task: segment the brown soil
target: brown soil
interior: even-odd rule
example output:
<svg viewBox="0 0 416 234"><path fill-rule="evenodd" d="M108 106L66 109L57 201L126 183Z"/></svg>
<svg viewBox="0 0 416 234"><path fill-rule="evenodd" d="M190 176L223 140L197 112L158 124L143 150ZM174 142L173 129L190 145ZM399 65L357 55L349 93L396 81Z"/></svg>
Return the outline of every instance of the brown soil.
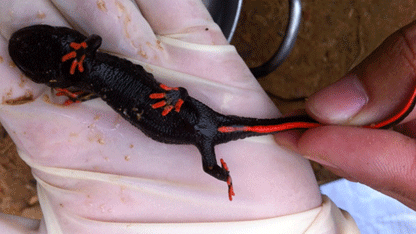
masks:
<svg viewBox="0 0 416 234"><path fill-rule="evenodd" d="M7 134L1 126L0 131L0 138L1 136L0 145L0 212L32 218L40 219L41 215L38 199L36 193L36 183L32 176L30 168L17 156L16 148L10 137Z"/></svg>
<svg viewBox="0 0 416 234"><path fill-rule="evenodd" d="M402 0L392 1L371 0L353 1L340 1L323 0L319 1L302 1L302 21L297 41L292 52L286 61L274 72L260 80L261 84L275 103L284 114L304 107L303 98L308 96L339 79L348 71L355 66L377 47L384 39L398 29L416 19L415 2ZM234 37L232 42L249 67L255 67L268 60L274 53L278 47L284 34L288 17L288 0L244 0L243 11ZM316 163L312 163L318 182L322 184L338 178Z"/></svg>
<svg viewBox="0 0 416 234"><path fill-rule="evenodd" d="M282 112L286 113L303 107L303 101L287 101L309 96L318 90L334 82L349 70L356 65L381 43L387 36L416 18L416 2L401 0L391 1L371 0L353 1L338 1L322 0L320 1L303 1L303 19L297 42L293 51L289 57L277 70L260 81ZM288 11L288 0L244 0L243 10L236 33L232 42L250 67L259 65L270 57L278 47L285 30ZM41 215L38 200L36 194L36 186L30 172L30 168L17 156L15 147L5 131L0 128L0 212L39 219ZM321 184L337 178L317 164L312 164L318 180Z"/></svg>

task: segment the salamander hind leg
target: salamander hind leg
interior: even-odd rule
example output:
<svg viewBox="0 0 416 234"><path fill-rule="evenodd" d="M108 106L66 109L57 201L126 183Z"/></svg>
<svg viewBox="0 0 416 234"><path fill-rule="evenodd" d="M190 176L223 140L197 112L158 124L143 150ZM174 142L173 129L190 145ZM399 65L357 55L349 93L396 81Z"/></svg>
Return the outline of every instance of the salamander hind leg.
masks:
<svg viewBox="0 0 416 234"><path fill-rule="evenodd" d="M216 158L215 156L214 145L210 143L205 142L205 143L198 144L197 146L202 156L203 170L210 175L220 180L227 182L228 188L228 192L229 200L232 201L232 198L235 194L233 188L231 176L226 163L225 163L223 159L221 159L221 168L217 163Z"/></svg>
<svg viewBox="0 0 416 234"><path fill-rule="evenodd" d="M153 93L149 95L149 98L158 101L152 104L152 108L155 109L163 108L163 110L161 114L162 116L166 116L168 114L173 110L174 110L179 113L184 102L184 98L188 96L186 89L179 87L169 87L165 85L161 84L160 83L160 88L162 88L164 92L157 93Z"/></svg>

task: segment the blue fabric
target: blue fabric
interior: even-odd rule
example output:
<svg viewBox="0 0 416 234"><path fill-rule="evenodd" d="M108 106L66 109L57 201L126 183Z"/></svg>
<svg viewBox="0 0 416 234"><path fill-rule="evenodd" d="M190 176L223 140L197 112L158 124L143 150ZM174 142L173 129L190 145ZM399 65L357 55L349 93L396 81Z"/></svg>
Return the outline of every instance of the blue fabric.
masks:
<svg viewBox="0 0 416 234"><path fill-rule="evenodd" d="M331 198L331 199L338 207L347 211L350 213L356 222L362 234L376 234L380 233L385 234L416 234L416 212L407 207L398 201L383 194L365 185L341 179L321 186L321 192Z"/></svg>

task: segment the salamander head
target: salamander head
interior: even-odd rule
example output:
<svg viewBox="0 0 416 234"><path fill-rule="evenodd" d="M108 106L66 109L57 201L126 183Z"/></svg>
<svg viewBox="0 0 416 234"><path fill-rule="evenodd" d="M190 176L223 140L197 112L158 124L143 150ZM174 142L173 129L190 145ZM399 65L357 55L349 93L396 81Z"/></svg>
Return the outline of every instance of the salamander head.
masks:
<svg viewBox="0 0 416 234"><path fill-rule="evenodd" d="M33 81L37 83L44 83L51 87L57 87L64 88L75 85L88 71L92 59L101 43L101 39L98 35L93 35L88 38L76 31L65 27L54 27L46 25L35 25L20 29L13 34L9 41L9 53L13 61L20 70ZM73 45L78 44L80 48ZM90 46L80 46L88 44Z"/></svg>

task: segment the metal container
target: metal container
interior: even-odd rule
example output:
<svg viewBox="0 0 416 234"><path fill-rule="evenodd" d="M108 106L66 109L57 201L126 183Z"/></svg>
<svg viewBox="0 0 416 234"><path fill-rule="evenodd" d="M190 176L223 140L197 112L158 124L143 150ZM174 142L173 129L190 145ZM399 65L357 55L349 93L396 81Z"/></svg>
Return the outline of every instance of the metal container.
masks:
<svg viewBox="0 0 416 234"><path fill-rule="evenodd" d="M274 54L267 62L257 67L251 69L251 70L255 77L259 78L267 75L274 71L289 55L295 43L299 29L301 18L301 0L289 0L289 21L285 33L284 39ZM230 42L235 31L240 14L243 2L243 0L202 0L209 11L215 22L219 25L228 41Z"/></svg>
<svg viewBox="0 0 416 234"><path fill-rule="evenodd" d="M209 11L215 22L219 25L227 39L230 42L232 38L235 31L240 14L243 0L201 0L205 5Z"/></svg>

